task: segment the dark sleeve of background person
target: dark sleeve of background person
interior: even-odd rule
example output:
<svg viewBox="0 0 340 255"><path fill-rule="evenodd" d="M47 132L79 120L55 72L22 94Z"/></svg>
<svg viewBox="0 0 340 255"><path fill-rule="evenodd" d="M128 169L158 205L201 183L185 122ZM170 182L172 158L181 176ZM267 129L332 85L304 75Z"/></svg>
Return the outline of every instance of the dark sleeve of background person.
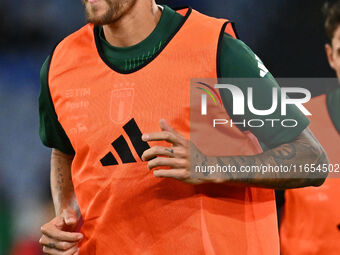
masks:
<svg viewBox="0 0 340 255"><path fill-rule="evenodd" d="M0 249L0 255L5 255L9 254L11 245L12 245L12 237L13 239L12 232L13 228L12 230L13 223L12 225L11 210L10 205L8 199L4 197L5 193L0 191Z"/></svg>

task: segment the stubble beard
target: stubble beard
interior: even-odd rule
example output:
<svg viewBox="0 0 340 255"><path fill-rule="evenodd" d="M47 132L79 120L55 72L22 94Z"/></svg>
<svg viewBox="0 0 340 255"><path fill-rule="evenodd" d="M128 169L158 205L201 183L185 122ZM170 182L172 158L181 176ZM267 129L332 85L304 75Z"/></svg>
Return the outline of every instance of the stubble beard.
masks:
<svg viewBox="0 0 340 255"><path fill-rule="evenodd" d="M83 1L83 3L85 7L86 17L88 22L93 24L96 25L106 25L111 24L118 20L123 14L128 9L133 6L136 1L137 0L104 0L106 3L108 7L104 14L100 15L96 15L97 10L96 6L90 7L86 7L84 0Z"/></svg>

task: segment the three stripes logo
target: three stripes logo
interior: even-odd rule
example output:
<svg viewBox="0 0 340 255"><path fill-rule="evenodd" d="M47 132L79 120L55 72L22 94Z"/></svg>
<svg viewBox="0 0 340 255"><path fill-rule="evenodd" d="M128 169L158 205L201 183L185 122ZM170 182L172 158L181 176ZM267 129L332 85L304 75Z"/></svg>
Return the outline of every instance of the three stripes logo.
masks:
<svg viewBox="0 0 340 255"><path fill-rule="evenodd" d="M134 119L132 119L122 127L128 136L135 150L140 158L141 158L144 151L150 148L149 144L145 142L141 139L142 133ZM116 140L111 143L113 147L119 156L123 164L128 163L132 163L137 162L133 155L125 138L121 134ZM107 166L118 165L118 162L112 153L113 152L108 152L100 161L103 166Z"/></svg>

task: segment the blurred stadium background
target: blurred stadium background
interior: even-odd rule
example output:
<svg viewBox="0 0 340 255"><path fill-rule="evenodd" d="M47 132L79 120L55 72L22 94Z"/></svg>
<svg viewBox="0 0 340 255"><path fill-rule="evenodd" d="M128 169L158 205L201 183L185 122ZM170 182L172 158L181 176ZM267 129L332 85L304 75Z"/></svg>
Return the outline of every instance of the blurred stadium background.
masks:
<svg viewBox="0 0 340 255"><path fill-rule="evenodd" d="M39 71L43 62L56 42L73 31L82 26L85 22L81 0L29 0L21 1L1 0L0 5L0 168L0 255L38 255L42 253L38 244L40 226L54 215L49 190L49 163L50 151L41 144L38 134L38 117ZM200 11L213 16L229 18L235 22L240 38L260 56L270 71L277 77L332 77L333 73L328 66L324 52L324 46L326 39L323 29L323 19L320 9L325 1L292 0L288 1L276 0L210 0L167 0L158 2L172 7L189 5ZM313 88L313 94L321 93L326 87Z"/></svg>

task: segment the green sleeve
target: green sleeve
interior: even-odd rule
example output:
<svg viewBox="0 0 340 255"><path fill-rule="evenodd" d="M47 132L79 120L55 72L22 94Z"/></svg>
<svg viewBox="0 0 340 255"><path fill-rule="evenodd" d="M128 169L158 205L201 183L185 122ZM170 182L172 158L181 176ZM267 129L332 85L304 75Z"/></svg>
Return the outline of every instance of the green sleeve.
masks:
<svg viewBox="0 0 340 255"><path fill-rule="evenodd" d="M40 76L41 82L41 86L39 100L39 111L40 125L39 132L42 143L48 147L57 149L67 154L75 154L74 150L64 130L58 120L50 94L48 82L48 74L51 57L49 56L44 63L41 69Z"/></svg>
<svg viewBox="0 0 340 255"><path fill-rule="evenodd" d="M9 203L5 200L1 198L3 197L0 194L0 249L0 254L10 254L12 239L13 241L13 230L12 232L14 220L11 212Z"/></svg>
<svg viewBox="0 0 340 255"><path fill-rule="evenodd" d="M279 86L273 77L264 66L262 62L252 51L252 50L241 41L225 34L220 45L221 49L220 54L220 72L223 78L255 78L264 79L261 82L261 87L257 87L253 89L253 99L255 109L269 109L272 104L272 88L277 87L279 92L278 99L278 108L272 115L262 116L255 115L246 109L243 119L247 120L254 119L260 119L265 122L265 126L258 128L250 127L246 128L255 135L259 141L267 147L273 148L285 143L288 143L295 139L309 124L308 118L294 105L287 105L287 115L283 118L281 115L280 105L281 91ZM232 116L232 96L230 91L222 88L220 91L223 103L231 118L237 120L237 116ZM298 124L295 128L284 127L278 123L272 127L272 123L264 121L265 119L293 119L297 120ZM240 84L239 86L246 98L247 95L247 86Z"/></svg>

